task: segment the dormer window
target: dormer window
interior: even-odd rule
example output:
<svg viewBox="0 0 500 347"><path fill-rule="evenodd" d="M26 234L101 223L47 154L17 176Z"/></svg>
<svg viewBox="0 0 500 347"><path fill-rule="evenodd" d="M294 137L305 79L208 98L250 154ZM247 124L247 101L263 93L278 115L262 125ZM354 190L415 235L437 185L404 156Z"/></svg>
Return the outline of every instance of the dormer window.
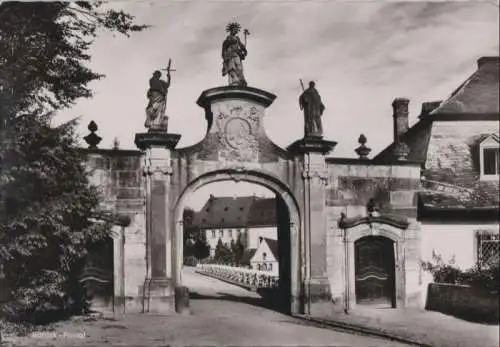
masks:
<svg viewBox="0 0 500 347"><path fill-rule="evenodd" d="M484 139L479 145L480 151L480 180L498 180L500 172L500 149L499 145L498 136L493 134Z"/></svg>
<svg viewBox="0 0 500 347"><path fill-rule="evenodd" d="M498 175L499 173L499 149L497 148L484 148L483 151L483 174L486 175Z"/></svg>

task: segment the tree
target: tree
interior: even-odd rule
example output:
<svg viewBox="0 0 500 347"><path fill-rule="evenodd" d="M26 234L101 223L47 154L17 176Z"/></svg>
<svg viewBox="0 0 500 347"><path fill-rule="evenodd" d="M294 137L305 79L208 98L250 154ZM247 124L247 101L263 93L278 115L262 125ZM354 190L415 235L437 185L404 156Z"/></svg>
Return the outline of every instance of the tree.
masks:
<svg viewBox="0 0 500 347"><path fill-rule="evenodd" d="M184 237L184 257L186 258L192 256L199 260L203 259L209 256L210 252L210 247L206 240L206 235L204 231L197 228L193 223L196 212L190 208L186 208L183 213L183 221L184 229L183 233Z"/></svg>
<svg viewBox="0 0 500 347"><path fill-rule="evenodd" d="M192 223L195 213L195 211L187 207L183 212L183 233L184 249L183 254L184 252L184 258L191 257L189 256L194 256L194 245L195 241L193 237L193 232Z"/></svg>
<svg viewBox="0 0 500 347"><path fill-rule="evenodd" d="M231 261L231 251L228 246L223 243L221 238L220 240L219 238L218 244L217 244L215 249L214 260L219 263L225 264L229 264Z"/></svg>
<svg viewBox="0 0 500 347"><path fill-rule="evenodd" d="M88 82L104 77L84 66L89 59L88 49L101 28L125 34L145 28L133 24L133 17L120 11L102 10L102 3L70 2L2 2L0 6L0 64L2 68L0 75L0 229L1 261L4 266L10 301L1 308L7 314L18 318L39 321L48 317L54 318L53 312L76 313L83 309L82 291L77 280L78 272L89 246L107 237L110 229L108 223L94 223L91 217L99 207L100 197L96 188L89 184L84 153L77 148L76 121L72 120L58 127L51 126L52 112L71 105L78 99L92 97Z"/></svg>
<svg viewBox="0 0 500 347"><path fill-rule="evenodd" d="M242 260L245 250L245 248L241 240L241 235L240 235L237 240L237 241L234 246L235 262L238 266L242 265Z"/></svg>
<svg viewBox="0 0 500 347"><path fill-rule="evenodd" d="M197 234L199 235L195 242L194 249L194 256L199 260L209 257L210 253L210 246L207 241L206 238L206 234L202 231L201 231Z"/></svg>
<svg viewBox="0 0 500 347"><path fill-rule="evenodd" d="M236 244L232 238L230 244L229 248L231 253L230 255L231 263L232 264L237 264L237 259Z"/></svg>
<svg viewBox="0 0 500 347"><path fill-rule="evenodd" d="M89 69L85 65L91 58L87 51L100 30L105 29L127 35L131 32L143 30L147 26L134 24L133 17L121 11L103 9L103 2L79 2L1 2L0 7L0 64L2 68L0 76L0 113L4 126L14 119L23 115L37 113L46 114L59 109L70 106L79 98L88 98L92 96L91 90L87 87L88 83L105 76Z"/></svg>

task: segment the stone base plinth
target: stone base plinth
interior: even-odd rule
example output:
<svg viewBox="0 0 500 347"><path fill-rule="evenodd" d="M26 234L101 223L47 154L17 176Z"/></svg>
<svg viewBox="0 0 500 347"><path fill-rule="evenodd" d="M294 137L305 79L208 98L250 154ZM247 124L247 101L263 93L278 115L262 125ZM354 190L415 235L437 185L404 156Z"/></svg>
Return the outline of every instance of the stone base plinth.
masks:
<svg viewBox="0 0 500 347"><path fill-rule="evenodd" d="M140 288L141 291L144 290L144 313L167 314L169 315L175 312L175 294L172 280L168 279L151 279L146 281L144 288Z"/></svg>
<svg viewBox="0 0 500 347"><path fill-rule="evenodd" d="M186 314L190 314L189 303L189 289L186 287L182 286L180 287L176 287L175 290L175 310L177 313Z"/></svg>
<svg viewBox="0 0 500 347"><path fill-rule="evenodd" d="M146 133L137 133L135 136L135 143L138 148L142 150L153 147L161 147L169 149L174 149L180 139L181 135L157 131L151 131Z"/></svg>
<svg viewBox="0 0 500 347"><path fill-rule="evenodd" d="M331 300L331 295L330 286L328 278L318 278L314 279L311 279L308 285L309 315L312 317L323 317L332 310L334 306Z"/></svg>
<svg viewBox="0 0 500 347"><path fill-rule="evenodd" d="M304 137L304 138L296 141L287 147L288 151L294 154L315 153L320 153L324 155L327 154L333 150L337 143L338 142L325 140L321 137Z"/></svg>

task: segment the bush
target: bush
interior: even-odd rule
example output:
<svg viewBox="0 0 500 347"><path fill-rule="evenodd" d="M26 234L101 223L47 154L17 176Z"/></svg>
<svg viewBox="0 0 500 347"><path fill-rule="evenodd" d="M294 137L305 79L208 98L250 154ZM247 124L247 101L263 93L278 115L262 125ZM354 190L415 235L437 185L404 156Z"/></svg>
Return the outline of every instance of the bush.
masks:
<svg viewBox="0 0 500 347"><path fill-rule="evenodd" d="M500 268L498 264L488 267L482 267L478 264L472 268L466 270L462 270L455 266L454 260L452 258L446 265L443 261L440 255L438 255L433 252L433 262L421 262L422 270L430 272L433 276L434 282L439 283L457 284L464 285L469 285L474 287L486 289L492 291L498 291L500 287Z"/></svg>
<svg viewBox="0 0 500 347"><path fill-rule="evenodd" d="M189 256L185 258L184 259L184 265L187 266L196 266L198 263L198 259L194 256Z"/></svg>
<svg viewBox="0 0 500 347"><path fill-rule="evenodd" d="M459 283L464 284L470 285L476 287L483 288L492 291L498 291L500 287L500 281L499 276L500 268L498 264L494 264L496 265L486 268L481 268L477 266L460 273Z"/></svg>

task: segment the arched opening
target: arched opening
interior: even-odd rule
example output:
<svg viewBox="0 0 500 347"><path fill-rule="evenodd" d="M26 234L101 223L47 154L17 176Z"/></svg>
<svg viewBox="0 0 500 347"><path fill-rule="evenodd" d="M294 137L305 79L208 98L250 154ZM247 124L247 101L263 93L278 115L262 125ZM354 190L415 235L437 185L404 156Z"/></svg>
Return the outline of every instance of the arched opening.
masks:
<svg viewBox="0 0 500 347"><path fill-rule="evenodd" d="M374 305L384 307L396 307L395 265L394 241L384 236L366 236L355 241L354 250L355 248L355 288L356 304L361 305Z"/></svg>
<svg viewBox="0 0 500 347"><path fill-rule="evenodd" d="M174 259L172 273L176 285L188 286L192 298L201 297L245 301L272 308L286 313L301 312L301 306L298 300L300 287L300 252L299 232L300 222L297 204L282 184L259 174L216 172L197 179L184 190L177 202L174 217ZM217 292L217 288L227 287L234 284L238 289ZM230 293L242 293L241 289L248 292L239 298Z"/></svg>

